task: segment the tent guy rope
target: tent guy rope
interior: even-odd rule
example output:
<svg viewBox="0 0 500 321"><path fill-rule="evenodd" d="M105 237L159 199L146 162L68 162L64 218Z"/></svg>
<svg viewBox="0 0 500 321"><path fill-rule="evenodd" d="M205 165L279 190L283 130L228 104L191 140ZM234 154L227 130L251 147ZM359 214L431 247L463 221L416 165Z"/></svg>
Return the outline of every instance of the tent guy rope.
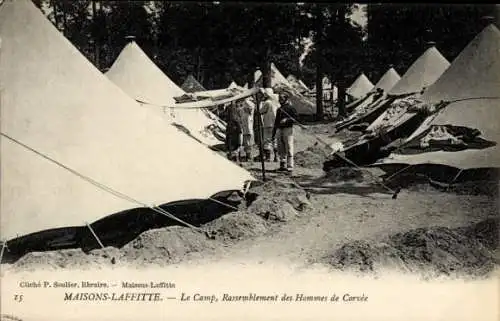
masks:
<svg viewBox="0 0 500 321"><path fill-rule="evenodd" d="M155 212L161 214L197 231L205 233L205 231L182 220L178 218L172 214L157 206L153 205L148 205L127 195L115 190L84 175L38 151L19 141L2 132L0 134L4 137L21 146L33 152L47 160L63 168L82 179L99 188L119 198L123 199L141 206L149 208Z"/></svg>
<svg viewBox="0 0 500 321"><path fill-rule="evenodd" d="M393 194L391 198L396 199L400 191L400 189L398 189L394 190L390 188L378 179L377 177L367 170L363 169L353 162L345 157L337 153L333 147L328 143L323 140L323 139L311 132L310 132L312 136L327 147L331 149L332 151L331 155L335 155L342 159L351 165L358 169L363 171L363 170L371 176L375 182ZM289 113L283 112L300 126L300 127L305 130L310 129L306 127L293 117L288 114Z"/></svg>

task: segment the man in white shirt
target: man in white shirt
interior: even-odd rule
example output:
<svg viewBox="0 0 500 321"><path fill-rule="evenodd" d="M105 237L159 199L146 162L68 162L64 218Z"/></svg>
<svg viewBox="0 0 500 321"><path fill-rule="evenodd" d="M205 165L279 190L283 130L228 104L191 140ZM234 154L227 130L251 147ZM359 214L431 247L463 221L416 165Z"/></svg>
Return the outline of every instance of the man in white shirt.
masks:
<svg viewBox="0 0 500 321"><path fill-rule="evenodd" d="M274 153L274 158L277 162L277 142L275 138L273 138L273 128L276 117L278 106L273 99L274 94L272 88L261 89L261 96L262 100L260 108L260 114L262 118L263 130L263 141L264 157L265 161L271 161L271 154Z"/></svg>
<svg viewBox="0 0 500 321"><path fill-rule="evenodd" d="M237 107L240 113L241 129L243 137L243 148L245 152L245 160L250 161L252 160L252 151L254 143L254 131L253 127L254 119L254 114L255 104L249 99L244 100L237 101Z"/></svg>

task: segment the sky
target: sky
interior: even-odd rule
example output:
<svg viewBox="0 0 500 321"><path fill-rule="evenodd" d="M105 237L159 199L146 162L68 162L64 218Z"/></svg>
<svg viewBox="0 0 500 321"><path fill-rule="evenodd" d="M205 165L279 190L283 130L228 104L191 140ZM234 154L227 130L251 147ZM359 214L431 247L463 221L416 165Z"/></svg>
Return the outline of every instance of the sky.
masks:
<svg viewBox="0 0 500 321"><path fill-rule="evenodd" d="M365 7L367 6L364 4L357 4L358 6L357 10L354 11L351 17L351 19L358 23L359 24L364 27L366 27L367 21L366 14L363 10L364 6Z"/></svg>

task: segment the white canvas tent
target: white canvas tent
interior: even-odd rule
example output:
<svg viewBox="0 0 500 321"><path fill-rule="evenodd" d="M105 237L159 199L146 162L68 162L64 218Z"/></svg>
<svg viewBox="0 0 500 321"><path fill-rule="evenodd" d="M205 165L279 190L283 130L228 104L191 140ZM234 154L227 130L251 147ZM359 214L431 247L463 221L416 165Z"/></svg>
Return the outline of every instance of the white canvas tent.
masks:
<svg viewBox="0 0 500 321"><path fill-rule="evenodd" d="M209 146L221 143L211 131L209 126L218 126L217 117L213 114L209 116L204 110L197 108L193 108L189 109L185 108L169 108L166 106L175 106L175 102L174 98L187 94L179 87L155 65L134 41L126 45L116 60L106 74L106 76L132 98L142 103L145 108L164 114L168 121L182 126L189 131L190 135L202 143Z"/></svg>
<svg viewBox="0 0 500 321"><path fill-rule="evenodd" d="M385 91L383 92L389 92L394 86L401 78L394 68L390 67L384 74L375 85L374 88L377 89L381 89Z"/></svg>
<svg viewBox="0 0 500 321"><path fill-rule="evenodd" d="M389 95L412 95L407 99L420 99L422 93L426 88L434 83L446 70L450 64L440 53L436 47L431 47L424 52L410 67L396 84L389 92ZM369 130L376 130L383 126L396 126L406 121L415 115L417 112L409 112L406 107L401 107L399 98L379 117L366 129ZM407 106L412 105L407 103Z"/></svg>
<svg viewBox="0 0 500 321"><path fill-rule="evenodd" d="M181 86L182 90L189 93L199 91L204 91L206 90L191 73L186 78Z"/></svg>
<svg viewBox="0 0 500 321"><path fill-rule="evenodd" d="M362 121L370 124L366 129L367 133L360 138L357 142L348 148L352 148L369 143L378 132L382 130L389 134L385 137L391 135L392 139L401 138L401 136L396 137L395 131L398 129L398 135L408 135L407 131L411 132L414 128L407 127L403 130L403 125L418 126L418 121L415 117L419 116L418 110L412 110L419 102L421 94L425 87L430 85L436 81L448 67L449 63L439 52L435 47L431 47L424 52L410 67L392 89L388 93L362 109L357 108L351 119L337 127L338 130L357 121L358 123Z"/></svg>
<svg viewBox="0 0 500 321"><path fill-rule="evenodd" d="M460 169L500 167L500 126L498 121L500 117L500 72L500 32L494 25L490 25L477 35L455 59L446 71L423 95L422 99L430 104L436 104L442 101L450 102L445 108L432 115L409 137L406 142L418 141L432 126L447 125L462 126L480 130L482 138L496 143L497 145L483 149L467 149L455 152L445 151L424 152L411 155L405 155L394 153L375 165L400 164L410 165L423 164L440 164L455 167Z"/></svg>
<svg viewBox="0 0 500 321"><path fill-rule="evenodd" d="M419 92L423 89L433 84L443 73L449 66L451 64L442 55L434 45L425 51L409 68L389 92L390 95L400 95Z"/></svg>
<svg viewBox="0 0 500 321"><path fill-rule="evenodd" d="M386 99L387 93L400 79L399 75L392 66L384 74L379 80L370 92L369 91L366 95L351 103L347 106L347 110L351 109L355 112L350 117L354 117L364 112L373 105L377 103ZM374 95L378 88L383 90L383 94L375 100ZM356 107L350 107L354 105Z"/></svg>
<svg viewBox="0 0 500 321"><path fill-rule="evenodd" d="M233 89L242 89L244 88L240 86L234 81L232 81L228 87L228 89L232 90Z"/></svg>
<svg viewBox="0 0 500 321"><path fill-rule="evenodd" d="M271 63L271 86L273 87L277 85L282 84L287 86L291 88L293 87L292 85L284 76L278 69L274 63ZM257 70L254 74L254 80L256 85L262 82L262 72L261 70Z"/></svg>
<svg viewBox="0 0 500 321"><path fill-rule="evenodd" d="M309 89L305 84L292 74L289 74L286 79L294 88L300 92L304 93L309 91Z"/></svg>
<svg viewBox="0 0 500 321"><path fill-rule="evenodd" d="M114 213L142 206L113 195L37 154L8 139L3 135L8 135L85 176L146 204L157 205L178 200L198 198L205 199L222 190L241 189L245 181L253 179L250 174L177 130L155 114L143 108L105 77L65 38L56 29L32 3L26 0L5 0L0 7L0 36L2 43L0 64L1 96L1 203L1 239L6 240L40 231L62 227L81 226Z"/></svg>
<svg viewBox="0 0 500 321"><path fill-rule="evenodd" d="M370 92L374 87L374 86L364 73L361 73L356 79L353 83L346 91L347 94L355 99L357 99L361 98Z"/></svg>
<svg viewBox="0 0 500 321"><path fill-rule="evenodd" d="M290 100L292 104L295 108L299 114L307 115L311 115L316 113L316 106L310 101L295 89L293 87L290 83L277 68L274 63L271 63L271 86L274 90L275 93L286 92L289 94ZM254 74L255 83L255 87L262 87L262 72L258 69Z"/></svg>

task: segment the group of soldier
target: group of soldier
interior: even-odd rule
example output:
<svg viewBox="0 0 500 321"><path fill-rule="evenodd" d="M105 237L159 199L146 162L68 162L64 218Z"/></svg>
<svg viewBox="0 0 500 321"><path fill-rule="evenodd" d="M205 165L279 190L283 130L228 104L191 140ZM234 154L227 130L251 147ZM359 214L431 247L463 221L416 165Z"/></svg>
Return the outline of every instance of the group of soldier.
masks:
<svg viewBox="0 0 500 321"><path fill-rule="evenodd" d="M253 152L256 141L263 137L261 142L263 153L257 156L257 160L262 158L266 161L270 161L279 162L279 166L278 171L291 172L294 166L294 124L296 121L297 113L290 101L288 93L285 92L275 95L272 88L261 88L255 97L239 100L235 102L227 108L226 146L228 153L228 158L237 162L250 162L254 161ZM255 126L255 117L260 117L260 122L261 126ZM261 127L261 134L257 131Z"/></svg>

